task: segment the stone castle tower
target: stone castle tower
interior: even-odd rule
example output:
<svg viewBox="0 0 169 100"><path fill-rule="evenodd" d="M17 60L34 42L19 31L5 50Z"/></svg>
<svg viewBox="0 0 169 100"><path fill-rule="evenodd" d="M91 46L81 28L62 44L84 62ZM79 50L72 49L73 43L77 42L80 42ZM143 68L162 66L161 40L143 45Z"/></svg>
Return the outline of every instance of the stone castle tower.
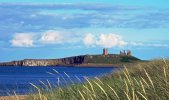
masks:
<svg viewBox="0 0 169 100"><path fill-rule="evenodd" d="M108 50L109 49L105 48L103 50L103 55L108 55Z"/></svg>
<svg viewBox="0 0 169 100"><path fill-rule="evenodd" d="M123 56L132 56L132 54L130 50L127 50L127 54L125 50L122 51L120 51L120 55Z"/></svg>
<svg viewBox="0 0 169 100"><path fill-rule="evenodd" d="M127 56L132 56L132 54L130 50L127 50Z"/></svg>
<svg viewBox="0 0 169 100"><path fill-rule="evenodd" d="M125 50L121 51L120 50L120 55L123 56L127 55L126 54Z"/></svg>

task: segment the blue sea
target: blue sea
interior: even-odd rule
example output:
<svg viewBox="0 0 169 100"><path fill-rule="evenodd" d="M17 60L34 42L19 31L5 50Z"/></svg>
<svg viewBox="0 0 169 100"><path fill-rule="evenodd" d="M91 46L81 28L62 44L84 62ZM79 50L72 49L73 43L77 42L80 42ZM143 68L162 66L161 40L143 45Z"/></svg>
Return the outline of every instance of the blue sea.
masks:
<svg viewBox="0 0 169 100"><path fill-rule="evenodd" d="M34 67L23 67L19 66L15 67L11 66L7 66L3 67L0 67L0 95L13 95L14 93L14 92L18 95L24 94L28 94L32 92L35 92L35 89L30 83L34 84L42 88L46 85L43 84L45 84L49 86L51 85L52 87L65 86L85 81L84 77L92 78L96 77L100 77L104 75L112 72L118 69L116 68L105 68L107 67L95 68L85 67L81 68L73 67L61 67L63 66L57 67Z"/></svg>

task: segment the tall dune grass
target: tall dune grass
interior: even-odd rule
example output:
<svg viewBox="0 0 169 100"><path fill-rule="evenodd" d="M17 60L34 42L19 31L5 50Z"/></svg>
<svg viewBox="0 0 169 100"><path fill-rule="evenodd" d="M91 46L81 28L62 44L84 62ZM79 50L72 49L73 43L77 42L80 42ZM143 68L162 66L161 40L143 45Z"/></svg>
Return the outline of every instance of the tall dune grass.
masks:
<svg viewBox="0 0 169 100"><path fill-rule="evenodd" d="M110 75L105 76L101 78L90 79L86 77L86 82L82 84L77 84L67 87L60 87L56 89L51 89L50 92L46 93L33 84L32 85L38 90L38 94L29 95L26 99L31 100L169 100L169 60L159 59L161 60L155 60L148 62L142 62L135 64L131 65L127 65L122 69L120 71L114 72Z"/></svg>

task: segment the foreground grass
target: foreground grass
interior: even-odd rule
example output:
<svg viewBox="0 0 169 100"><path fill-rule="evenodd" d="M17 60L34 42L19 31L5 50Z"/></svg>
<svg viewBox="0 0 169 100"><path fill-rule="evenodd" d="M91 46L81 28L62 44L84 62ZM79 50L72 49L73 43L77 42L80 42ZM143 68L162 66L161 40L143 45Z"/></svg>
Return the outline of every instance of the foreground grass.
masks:
<svg viewBox="0 0 169 100"><path fill-rule="evenodd" d="M152 60L154 61L147 62L143 62L131 65L126 66L121 70L110 75L100 78L100 79L96 77L95 79L91 80L87 78L86 79L86 83L82 84L73 85L65 88L49 89L50 87L51 86L47 86L49 90L51 90L47 93L45 93L40 89L36 86L32 84L38 91L38 94L29 95L26 99L31 100L141 100L152 100L169 100L169 60Z"/></svg>

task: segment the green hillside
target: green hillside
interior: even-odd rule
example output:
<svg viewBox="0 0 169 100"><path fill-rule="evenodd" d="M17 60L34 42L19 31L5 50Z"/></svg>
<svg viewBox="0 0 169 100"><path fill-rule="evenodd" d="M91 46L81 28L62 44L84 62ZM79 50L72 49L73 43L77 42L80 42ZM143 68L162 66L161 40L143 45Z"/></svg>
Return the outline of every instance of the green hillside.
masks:
<svg viewBox="0 0 169 100"><path fill-rule="evenodd" d="M85 62L87 63L102 64L113 64L126 63L130 63L138 61L139 61L141 60L133 56L123 56L116 54L110 54L108 55L87 55L85 58Z"/></svg>
<svg viewBox="0 0 169 100"><path fill-rule="evenodd" d="M50 85L46 84L46 87L49 92L46 93L36 86L34 85L35 89L39 89L37 94L28 95L25 100L169 100L169 60L159 59L160 60L155 60L147 62L141 62L129 65L128 66L127 64L125 68L108 75L101 77L95 77L95 79L90 79L86 77L86 82L84 83L74 84L70 86L66 87L61 87L54 89L50 89Z"/></svg>
<svg viewBox="0 0 169 100"><path fill-rule="evenodd" d="M111 65L117 66L121 66L123 64L129 63L133 63L138 61L142 61L141 60L133 56L125 55L113 54L110 54L106 55L84 55L69 57L57 59L24 59L24 60L8 62L0 63L0 66L77 66L81 65L88 66L98 66L98 64L105 66L111 66L109 65L113 66Z"/></svg>

